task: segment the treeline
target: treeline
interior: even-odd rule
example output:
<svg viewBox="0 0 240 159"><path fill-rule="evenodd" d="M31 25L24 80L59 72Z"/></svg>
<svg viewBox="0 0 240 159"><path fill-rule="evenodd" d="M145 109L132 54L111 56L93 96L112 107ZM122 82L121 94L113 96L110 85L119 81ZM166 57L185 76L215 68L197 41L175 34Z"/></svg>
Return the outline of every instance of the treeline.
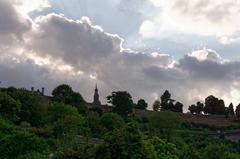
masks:
<svg viewBox="0 0 240 159"><path fill-rule="evenodd" d="M202 102L198 102L189 106L188 109L191 114L196 114L215 115L224 115L227 117L231 116L235 116L240 117L240 103L237 107L236 105L236 109L234 111L234 107L232 103L227 107L223 99L219 99L216 97L212 95L209 95L205 100L205 101L203 104ZM183 104L171 98L171 95L167 89L160 98L160 99L155 101L152 107L154 111L165 111L167 110L175 112L182 113L183 111ZM143 108L137 107L138 109L142 109Z"/></svg>
<svg viewBox="0 0 240 159"><path fill-rule="evenodd" d="M170 111L182 113L183 111L183 104L171 98L171 95L167 89L163 94L162 96L161 94L160 100L156 100L153 105L153 110L156 111Z"/></svg>
<svg viewBox="0 0 240 159"><path fill-rule="evenodd" d="M104 113L97 109L88 110L80 93L75 92L70 86L64 84L55 88L52 93L53 97L50 101L38 94L24 89L17 89L13 87L2 89L0 91L0 150L1 158L6 159L194 159L240 159L240 142L234 143L221 138L197 134L186 133L195 127L192 123L183 122L173 111L167 111L155 112L147 119L141 119L129 115L134 107L142 109L147 109L147 103L141 99L136 103L134 103L130 94L125 91L112 92L107 98L108 102L113 105L113 112ZM177 106L173 109L171 101L175 107L178 103L173 101L167 92L162 96L160 104L167 110L176 110ZM202 129L207 132L207 127Z"/></svg>
<svg viewBox="0 0 240 159"><path fill-rule="evenodd" d="M240 103L236 108L234 112L234 107L232 103L227 107L226 106L224 100L218 98L211 95L205 99L205 103L197 102L196 104L192 104L188 109L192 114L202 114L219 115L225 115L226 117L231 116L235 116L235 114L238 118L240 115Z"/></svg>

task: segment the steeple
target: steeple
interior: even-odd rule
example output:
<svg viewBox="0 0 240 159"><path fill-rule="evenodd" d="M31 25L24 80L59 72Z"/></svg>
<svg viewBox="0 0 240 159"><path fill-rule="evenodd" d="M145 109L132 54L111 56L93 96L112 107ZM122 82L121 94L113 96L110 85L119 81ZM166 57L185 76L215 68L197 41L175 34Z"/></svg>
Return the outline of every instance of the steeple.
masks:
<svg viewBox="0 0 240 159"><path fill-rule="evenodd" d="M99 99L99 95L98 91L97 84L96 85L95 90L93 104L95 105L99 105L97 106L101 105L101 103Z"/></svg>

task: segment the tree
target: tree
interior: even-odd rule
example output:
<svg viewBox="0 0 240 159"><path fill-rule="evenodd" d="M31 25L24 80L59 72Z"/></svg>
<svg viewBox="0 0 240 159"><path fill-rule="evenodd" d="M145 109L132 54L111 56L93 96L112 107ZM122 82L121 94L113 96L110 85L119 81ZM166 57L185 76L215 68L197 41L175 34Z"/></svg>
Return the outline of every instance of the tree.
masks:
<svg viewBox="0 0 240 159"><path fill-rule="evenodd" d="M21 103L15 100L10 96L6 93L1 93L0 91L0 114L8 119L12 121L16 121L20 118L16 115L20 112L21 104Z"/></svg>
<svg viewBox="0 0 240 159"><path fill-rule="evenodd" d="M161 97L161 102L162 102L170 100L171 96L171 95L168 90L166 90Z"/></svg>
<svg viewBox="0 0 240 159"><path fill-rule="evenodd" d="M224 115L225 113L225 106L224 101L220 99L220 100L217 98L211 95L209 96L205 99L205 103L204 112L205 114L209 114Z"/></svg>
<svg viewBox="0 0 240 159"><path fill-rule="evenodd" d="M62 137L63 138L58 138L55 142L56 147L56 151L51 158L62 159L95 159L95 151L96 147L87 143L87 140L85 144L84 142L86 141L79 138L81 137L77 135L67 134Z"/></svg>
<svg viewBox="0 0 240 159"><path fill-rule="evenodd" d="M196 110L196 106L197 105L193 104L189 106L188 110L189 110L191 114L195 114Z"/></svg>
<svg viewBox="0 0 240 159"><path fill-rule="evenodd" d="M141 100L138 100L136 107L137 109L141 109L146 110L146 109L148 106L148 105L145 101L144 99L139 99Z"/></svg>
<svg viewBox="0 0 240 159"><path fill-rule="evenodd" d="M72 99L72 97L73 91L71 86L64 84L58 86L52 91L53 99L54 101L58 102L62 102L66 104L67 104L71 103Z"/></svg>
<svg viewBox="0 0 240 159"><path fill-rule="evenodd" d="M17 115L18 115L19 119L19 122L25 122L25 121L29 123L33 126L43 126L46 110L48 103L45 102L42 96L34 93L25 89L19 89L12 87L10 87L4 90L4 92L8 94L10 96L16 101L20 102L21 106L21 108Z"/></svg>
<svg viewBox="0 0 240 159"><path fill-rule="evenodd" d="M85 114L87 109L85 105L85 102L80 93L75 92L73 91L71 86L64 84L57 86L52 92L53 98L54 101L59 102L63 102L64 104L71 105L77 108L79 113L84 114Z"/></svg>
<svg viewBox="0 0 240 159"><path fill-rule="evenodd" d="M190 114L201 114L202 113L204 108L204 104L200 102L197 102L196 106L195 104L194 104L190 106L189 106L188 110L192 113Z"/></svg>
<svg viewBox="0 0 240 159"><path fill-rule="evenodd" d="M202 113L204 108L204 104L200 102L197 102L196 109L196 114L201 114Z"/></svg>
<svg viewBox="0 0 240 159"><path fill-rule="evenodd" d="M154 147L155 153L156 151L157 157L159 159L178 159L177 154L177 150L175 145L171 143L169 143L165 140L161 139L157 137L153 137L153 139L150 139L150 141Z"/></svg>
<svg viewBox="0 0 240 159"><path fill-rule="evenodd" d="M236 108L235 112L237 117L240 117L240 103Z"/></svg>
<svg viewBox="0 0 240 159"><path fill-rule="evenodd" d="M73 106L74 106L79 110L77 111L81 114L85 114L87 110L87 106L86 108L84 100L82 97L80 93L74 92L73 92L71 97L71 101L68 103Z"/></svg>
<svg viewBox="0 0 240 159"><path fill-rule="evenodd" d="M84 118L79 114L75 114L71 115L68 115L63 118L59 118L53 125L54 125L53 131L54 129L54 134L56 137L60 137L60 138L64 136L65 135L69 134L74 135L80 135L82 132L83 127L84 123Z"/></svg>
<svg viewBox="0 0 240 159"><path fill-rule="evenodd" d="M159 111L161 106L161 102L158 100L156 100L153 104L153 110L155 111Z"/></svg>
<svg viewBox="0 0 240 159"><path fill-rule="evenodd" d="M172 104L173 100L171 100L171 95L167 89L160 98L161 98L161 110L170 110L171 108L169 107L171 107L173 103Z"/></svg>
<svg viewBox="0 0 240 159"><path fill-rule="evenodd" d="M176 146L173 144L169 143L165 140L163 140L157 137L155 137L148 139L145 138L143 133L140 130L137 124L133 122L126 124L124 127L109 134L105 137L105 141L103 145L98 149L96 154L97 158L98 159L113 159L111 158L118 159L178 159L177 155Z"/></svg>
<svg viewBox="0 0 240 159"><path fill-rule="evenodd" d="M45 120L45 118L47 110L47 105L44 101L43 97L38 95L33 94L29 94L28 97L29 97L28 100L24 101L25 102L21 101L22 105L21 110L19 114L20 119L21 121L25 121L29 123L33 126L41 126L44 124ZM27 102L29 103L26 103Z"/></svg>
<svg viewBox="0 0 240 159"><path fill-rule="evenodd" d="M85 120L85 127L90 130L91 134L95 137L99 137L97 138L101 137L103 129L102 131L101 121L100 123L100 117L98 113L94 112L89 112L86 117Z"/></svg>
<svg viewBox="0 0 240 159"><path fill-rule="evenodd" d="M230 103L229 108L228 106L228 111L229 115L235 116L233 115L235 115L234 110L233 103Z"/></svg>
<svg viewBox="0 0 240 159"><path fill-rule="evenodd" d="M112 104L114 108L113 107L113 111L117 113L122 116L122 117L127 118L128 114L132 112L133 105L133 101L131 96L128 92L124 91L120 91L116 92L112 92L112 95L107 97L108 103Z"/></svg>
<svg viewBox="0 0 240 159"><path fill-rule="evenodd" d="M172 111L182 113L183 111L183 104L179 102L178 103L177 101L173 107Z"/></svg>
<svg viewBox="0 0 240 159"><path fill-rule="evenodd" d="M175 104L175 100L171 99L171 95L168 90L166 90L161 97L161 110L165 111L168 110L175 112L179 112L182 113L183 111L183 104L179 102L176 102Z"/></svg>
<svg viewBox="0 0 240 159"><path fill-rule="evenodd" d="M153 154L146 151L147 150L154 152L150 150L149 149L150 146L146 147L145 148L146 144L144 144L143 135L138 126L136 123L127 123L122 129L114 131L114 132L109 134L105 136L105 141L103 145L99 148L96 154L97 158L98 159L113 159L111 158L118 159L133 159L150 158L150 157L146 155L151 155Z"/></svg>
<svg viewBox="0 0 240 159"><path fill-rule="evenodd" d="M104 113L101 117L101 124L106 131L113 131L113 130L121 128L124 124L124 119L123 121L122 117L117 114L113 113Z"/></svg>
<svg viewBox="0 0 240 159"><path fill-rule="evenodd" d="M65 103L60 103L57 102L53 103L49 106L48 111L48 121L49 119L50 123L53 123L60 119L62 119L69 115L78 115L78 112L76 108L68 105L63 104Z"/></svg>
<svg viewBox="0 0 240 159"><path fill-rule="evenodd" d="M15 129L13 125L11 125L7 122L1 119L0 120L0 150L1 158L11 159L15 158L19 158L29 154L35 153L44 154L49 152L49 145L48 145L46 140L42 139L31 133L24 131L16 129Z"/></svg>

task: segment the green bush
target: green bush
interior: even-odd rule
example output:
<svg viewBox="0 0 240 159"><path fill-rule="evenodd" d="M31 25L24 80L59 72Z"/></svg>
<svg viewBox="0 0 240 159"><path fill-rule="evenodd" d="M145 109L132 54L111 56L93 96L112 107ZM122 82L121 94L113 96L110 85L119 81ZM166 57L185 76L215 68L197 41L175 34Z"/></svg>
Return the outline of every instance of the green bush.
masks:
<svg viewBox="0 0 240 159"><path fill-rule="evenodd" d="M49 151L49 147L46 141L32 134L26 132L20 131L14 131L9 134L5 134L5 136L4 137L0 139L0 153L2 158L7 159L14 159L20 156L26 155L30 153L46 153Z"/></svg>

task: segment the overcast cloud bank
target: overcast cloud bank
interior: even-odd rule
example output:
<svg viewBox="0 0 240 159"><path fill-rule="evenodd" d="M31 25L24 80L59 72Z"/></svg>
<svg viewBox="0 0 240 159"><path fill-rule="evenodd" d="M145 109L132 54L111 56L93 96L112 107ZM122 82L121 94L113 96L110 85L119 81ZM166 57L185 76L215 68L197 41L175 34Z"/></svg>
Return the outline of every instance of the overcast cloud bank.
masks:
<svg viewBox="0 0 240 159"><path fill-rule="evenodd" d="M236 106L240 101L239 93L240 87L240 61L232 61L222 58L216 51L209 49L205 49L197 50L187 54L177 61L170 55L159 52L155 52L148 54L129 49L123 47L124 39L117 35L105 32L103 28L92 23L88 17L83 17L79 20L73 20L61 14L57 14L53 13L37 17L36 19L32 19L26 14L30 11L20 9L23 4L19 4L17 0L0 0L0 80L4 86L14 85L14 86L30 88L32 86L39 87L45 87L49 94L58 84L65 83L72 85L74 89L80 92L87 100L91 101L94 85L98 83L100 91L101 100L106 102L105 97L115 90L126 90L130 92L135 100L142 98L146 99L150 104L157 98L167 89L173 94L173 98L185 104L185 109L191 104L199 100L203 100L206 96L212 94L220 98L224 98L228 104L231 100ZM38 3L38 8L50 7L45 0ZM180 14L183 7L178 6ZM178 5L177 0L174 6Z"/></svg>

